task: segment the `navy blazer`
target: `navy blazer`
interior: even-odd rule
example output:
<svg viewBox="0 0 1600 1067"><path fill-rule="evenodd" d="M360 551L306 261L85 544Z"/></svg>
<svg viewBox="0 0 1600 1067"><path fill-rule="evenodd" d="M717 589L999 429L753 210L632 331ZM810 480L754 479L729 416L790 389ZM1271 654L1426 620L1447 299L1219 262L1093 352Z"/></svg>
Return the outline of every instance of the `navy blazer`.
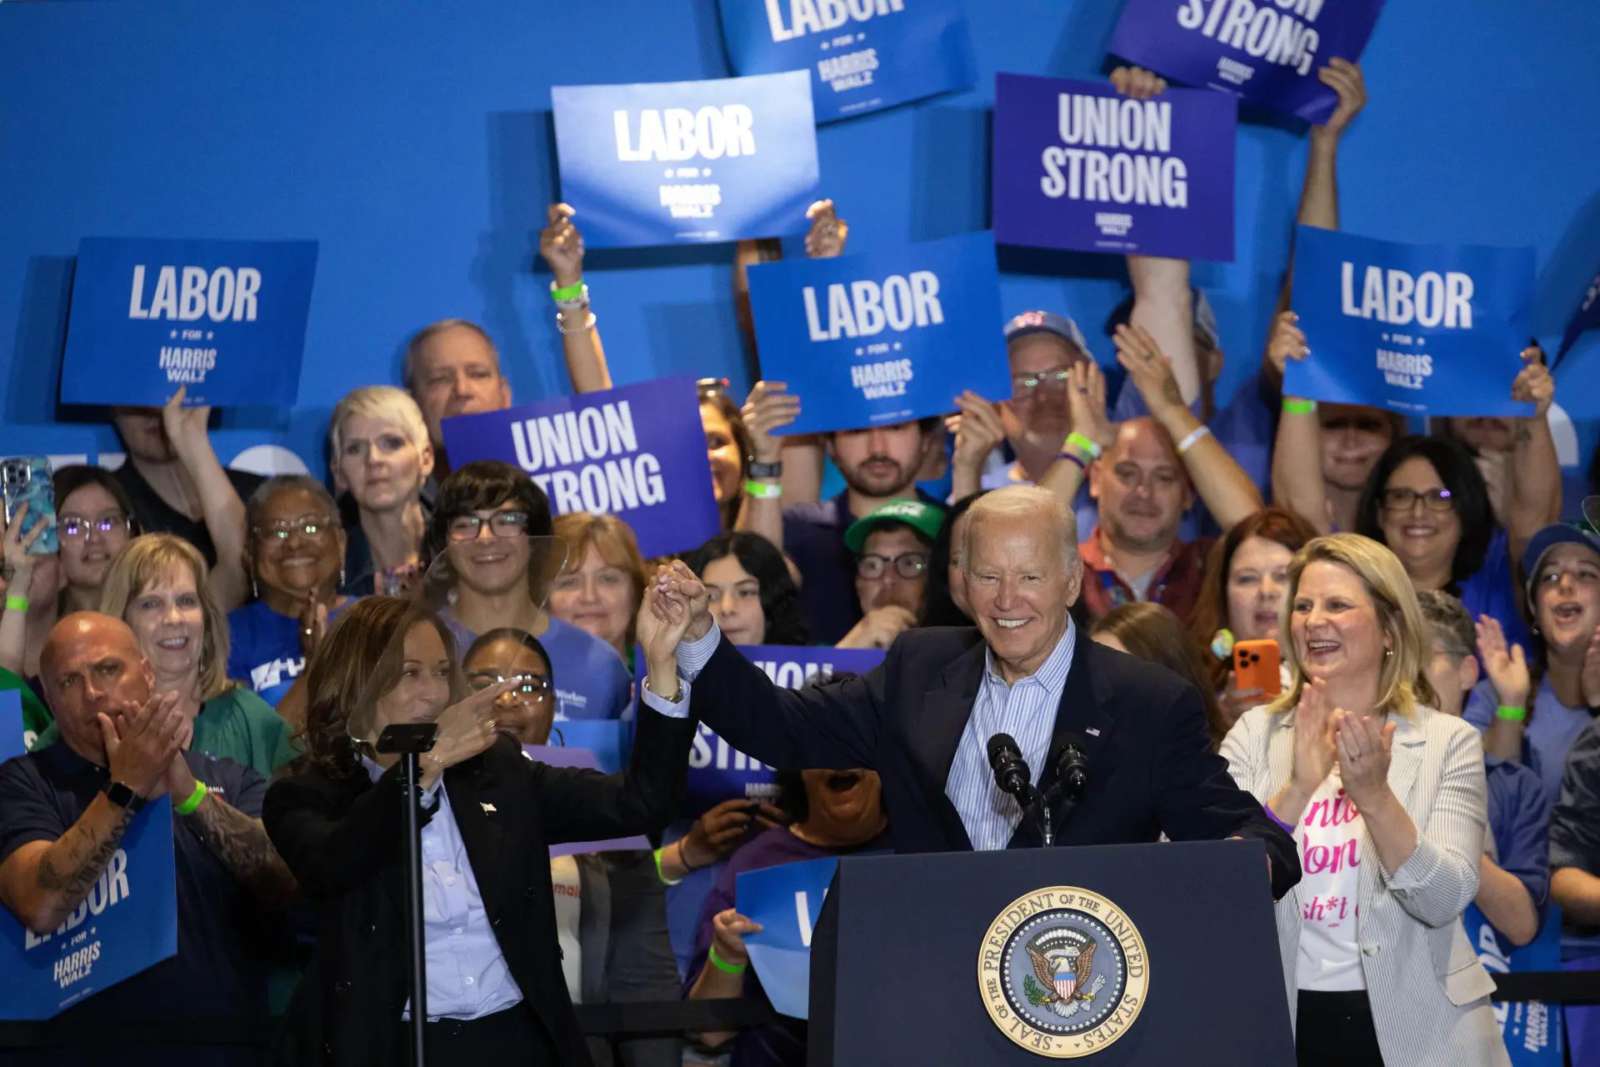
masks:
<svg viewBox="0 0 1600 1067"><path fill-rule="evenodd" d="M890 835L898 852L971 851L971 840L945 788L956 751L982 682L986 647L976 627L912 629L895 641L881 665L864 675L797 690L782 689L724 638L691 689L691 713L749 756L781 768L872 768L881 774ZM1155 842L1162 833L1172 840L1222 839L1235 835L1264 841L1271 864L1273 897L1282 897L1300 878L1296 845L1230 777L1225 761L1212 751L1199 692L1173 672L1086 640L1080 631L1053 730L1041 788L1053 785L1058 754L1075 732L1088 755L1090 784L1070 817L1061 798L1054 807L1057 845ZM1021 821L1007 847L1037 847L1042 840L1031 819Z"/></svg>

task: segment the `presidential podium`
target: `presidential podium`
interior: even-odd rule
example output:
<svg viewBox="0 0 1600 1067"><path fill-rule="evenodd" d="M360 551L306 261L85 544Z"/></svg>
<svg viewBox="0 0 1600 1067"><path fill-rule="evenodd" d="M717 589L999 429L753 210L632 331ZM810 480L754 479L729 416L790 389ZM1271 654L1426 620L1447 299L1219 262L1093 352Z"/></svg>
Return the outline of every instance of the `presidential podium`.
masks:
<svg viewBox="0 0 1600 1067"><path fill-rule="evenodd" d="M1224 841L843 858L812 941L809 1052L810 1067L872 1065L1037 1066L1051 1059L1083 1058L1095 1067L1134 1065L1197 1067L1292 1066L1294 1052L1264 850L1258 841Z"/></svg>

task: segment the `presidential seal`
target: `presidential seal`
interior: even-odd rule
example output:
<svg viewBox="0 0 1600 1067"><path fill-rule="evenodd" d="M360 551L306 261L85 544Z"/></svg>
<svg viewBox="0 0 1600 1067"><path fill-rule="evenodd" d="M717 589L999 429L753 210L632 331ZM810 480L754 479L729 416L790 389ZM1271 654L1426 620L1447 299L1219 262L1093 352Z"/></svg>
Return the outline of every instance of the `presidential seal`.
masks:
<svg viewBox="0 0 1600 1067"><path fill-rule="evenodd" d="M1060 886L1035 890L1011 902L996 918L983 938L978 960L978 983L982 1000L992 1021L1013 1042L1034 1054L1052 1058L1075 1058L1096 1053L1121 1037L1134 1024L1146 1001L1149 979L1148 960L1142 936L1127 915L1106 897L1078 887Z"/></svg>

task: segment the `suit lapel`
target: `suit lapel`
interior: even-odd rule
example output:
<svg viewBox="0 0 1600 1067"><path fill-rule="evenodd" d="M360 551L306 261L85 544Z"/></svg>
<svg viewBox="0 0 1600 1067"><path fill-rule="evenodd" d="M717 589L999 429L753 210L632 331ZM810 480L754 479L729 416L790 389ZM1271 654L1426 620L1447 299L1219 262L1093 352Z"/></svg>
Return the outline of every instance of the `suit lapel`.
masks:
<svg viewBox="0 0 1600 1067"><path fill-rule="evenodd" d="M1046 790L1055 784L1057 760L1073 734L1089 761L1092 776L1097 757L1108 750L1108 741L1119 721L1111 710L1115 705L1116 695L1106 691L1095 668L1096 661L1103 653L1100 646L1089 640L1084 629L1078 628L1072 659L1058 705L1045 765L1039 783L1041 790Z"/></svg>
<svg viewBox="0 0 1600 1067"><path fill-rule="evenodd" d="M498 795L497 777L487 760L487 753L446 771L444 781L452 812L487 914L493 917L501 913L500 906L507 902L506 882L515 877L517 866L507 859L521 850L507 849L505 820L514 816L507 801Z"/></svg>
<svg viewBox="0 0 1600 1067"><path fill-rule="evenodd" d="M956 753L980 687L985 660L985 644L980 640L947 665L933 685L925 692L921 707L914 712L915 720L904 725L913 764L923 780L923 785L939 821L955 847L971 848L971 843L958 812L947 796L946 786Z"/></svg>

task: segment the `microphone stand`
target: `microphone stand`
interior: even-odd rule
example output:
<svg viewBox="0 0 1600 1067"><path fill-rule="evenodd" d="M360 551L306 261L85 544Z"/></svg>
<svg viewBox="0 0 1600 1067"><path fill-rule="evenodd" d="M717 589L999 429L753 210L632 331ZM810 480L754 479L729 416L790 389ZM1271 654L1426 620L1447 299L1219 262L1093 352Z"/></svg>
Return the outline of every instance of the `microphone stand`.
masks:
<svg viewBox="0 0 1600 1067"><path fill-rule="evenodd" d="M426 1019L426 968L421 873L420 818L419 756L434 747L438 727L432 723L413 724L396 724L386 727L378 739L375 749L379 754L400 754L404 783L406 875L405 879L410 973L410 1063L415 1067L425 1067L424 1035Z"/></svg>

